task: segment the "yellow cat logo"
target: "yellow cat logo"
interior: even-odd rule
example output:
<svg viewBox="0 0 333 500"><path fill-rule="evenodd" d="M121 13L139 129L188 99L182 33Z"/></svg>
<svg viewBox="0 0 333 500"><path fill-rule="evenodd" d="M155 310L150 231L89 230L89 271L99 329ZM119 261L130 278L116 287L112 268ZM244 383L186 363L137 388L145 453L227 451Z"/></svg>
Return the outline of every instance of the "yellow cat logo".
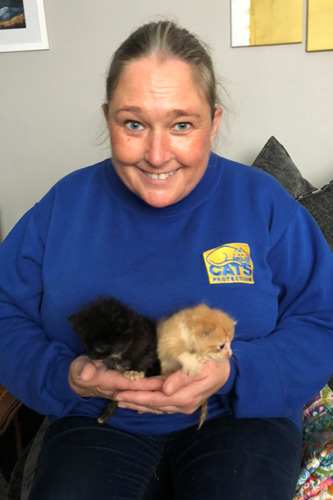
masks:
<svg viewBox="0 0 333 500"><path fill-rule="evenodd" d="M203 256L210 284L244 283L249 284L253 284L253 263L250 256L250 249L248 245L244 243L230 243L204 252Z"/></svg>

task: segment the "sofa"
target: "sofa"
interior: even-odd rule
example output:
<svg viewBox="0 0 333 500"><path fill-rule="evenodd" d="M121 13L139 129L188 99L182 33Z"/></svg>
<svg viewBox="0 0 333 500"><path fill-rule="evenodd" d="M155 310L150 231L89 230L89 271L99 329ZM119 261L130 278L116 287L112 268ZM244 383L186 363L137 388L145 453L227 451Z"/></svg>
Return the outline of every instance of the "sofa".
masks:
<svg viewBox="0 0 333 500"><path fill-rule="evenodd" d="M308 402L303 411L303 456L301 470L293 500L329 500L333 499L333 376L326 386ZM271 136L251 166L265 171L275 177L293 197L307 209L316 221L333 252L333 180L321 188L316 187L303 177L286 150L275 138Z"/></svg>
<svg viewBox="0 0 333 500"><path fill-rule="evenodd" d="M305 406L303 414L304 443L302 467L295 495L293 500L305 500L311 498L318 500L333 500L333 377L324 388ZM333 252L333 180L321 188L317 188L304 178L292 160L285 148L277 141L275 137L271 137L264 146L254 161L251 167L260 169L274 176L294 198L306 208L314 218L321 229L330 247ZM8 495L8 500L26 500L33 478L41 443L47 424L46 418L30 446L23 452L14 469Z"/></svg>

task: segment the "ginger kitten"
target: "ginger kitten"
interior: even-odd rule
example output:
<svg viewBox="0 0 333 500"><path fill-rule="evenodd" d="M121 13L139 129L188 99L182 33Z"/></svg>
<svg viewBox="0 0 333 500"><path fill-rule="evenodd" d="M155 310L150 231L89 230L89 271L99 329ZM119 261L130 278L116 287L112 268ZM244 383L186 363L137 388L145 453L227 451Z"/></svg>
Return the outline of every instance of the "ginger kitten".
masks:
<svg viewBox="0 0 333 500"><path fill-rule="evenodd" d="M203 304L181 310L170 317L161 321L157 325L157 335L158 339L157 350L162 374L170 374L180 369L189 375L194 376L201 374L204 363L211 359L220 360L224 357L228 358L233 354L230 345L233 338L236 323L230 316L218 309L212 309L204 304ZM202 426L207 414L207 401L203 404L198 430Z"/></svg>

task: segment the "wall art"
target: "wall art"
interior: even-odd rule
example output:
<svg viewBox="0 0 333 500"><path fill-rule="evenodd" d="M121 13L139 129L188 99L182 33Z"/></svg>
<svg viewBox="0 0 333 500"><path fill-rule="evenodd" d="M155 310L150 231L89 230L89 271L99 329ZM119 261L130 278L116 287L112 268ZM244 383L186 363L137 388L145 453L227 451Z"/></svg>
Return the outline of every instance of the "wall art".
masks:
<svg viewBox="0 0 333 500"><path fill-rule="evenodd" d="M46 26L43 0L0 0L0 52L39 50L44 50L49 48Z"/></svg>
<svg viewBox="0 0 333 500"><path fill-rule="evenodd" d="M307 34L307 51L318 51L333 50L333 0L308 0L308 11Z"/></svg>
<svg viewBox="0 0 333 500"><path fill-rule="evenodd" d="M302 43L303 4L303 0L231 0L231 27L232 29L231 42L232 47L256 46L298 43Z"/></svg>

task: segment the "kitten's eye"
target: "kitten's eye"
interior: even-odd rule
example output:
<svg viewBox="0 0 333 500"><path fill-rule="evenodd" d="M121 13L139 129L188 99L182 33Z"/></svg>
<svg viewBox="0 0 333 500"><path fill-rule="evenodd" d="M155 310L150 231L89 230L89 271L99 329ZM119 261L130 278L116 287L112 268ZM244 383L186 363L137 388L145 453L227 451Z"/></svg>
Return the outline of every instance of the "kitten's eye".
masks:
<svg viewBox="0 0 333 500"><path fill-rule="evenodd" d="M225 345L226 344L221 344L220 346L219 344L219 349L222 350L224 349Z"/></svg>
<svg viewBox="0 0 333 500"><path fill-rule="evenodd" d="M213 334L215 330L213 329L208 329L203 331L203 336L206 337L212 334L212 332Z"/></svg>
<svg viewBox="0 0 333 500"><path fill-rule="evenodd" d="M108 348L105 346L101 345L97 345L93 347L96 354L102 356L107 354Z"/></svg>

